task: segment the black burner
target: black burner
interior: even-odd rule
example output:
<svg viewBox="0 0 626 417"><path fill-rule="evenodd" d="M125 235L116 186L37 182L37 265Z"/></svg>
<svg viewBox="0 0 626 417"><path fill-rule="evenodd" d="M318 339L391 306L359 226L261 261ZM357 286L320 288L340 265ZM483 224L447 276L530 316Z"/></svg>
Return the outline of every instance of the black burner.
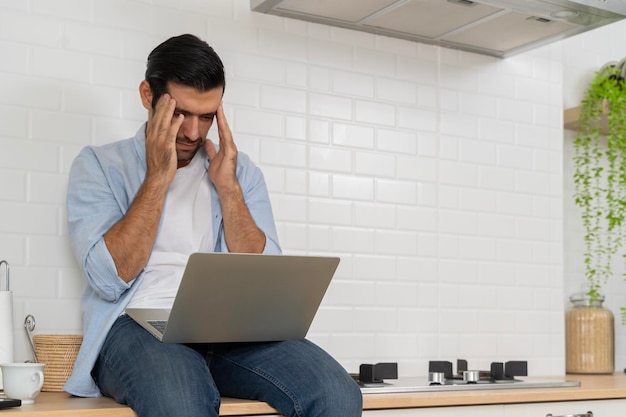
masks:
<svg viewBox="0 0 626 417"><path fill-rule="evenodd" d="M497 362L491 363L490 371L478 371L478 380L483 381L499 382L508 381L513 381L516 376L527 376L527 361L509 361L505 363ZM464 374L468 369L467 361L462 359L457 359L457 373L454 375L452 362L446 361L429 361L429 373L440 373L444 375L445 380L465 380ZM473 372L471 380L466 380L469 384L477 381Z"/></svg>

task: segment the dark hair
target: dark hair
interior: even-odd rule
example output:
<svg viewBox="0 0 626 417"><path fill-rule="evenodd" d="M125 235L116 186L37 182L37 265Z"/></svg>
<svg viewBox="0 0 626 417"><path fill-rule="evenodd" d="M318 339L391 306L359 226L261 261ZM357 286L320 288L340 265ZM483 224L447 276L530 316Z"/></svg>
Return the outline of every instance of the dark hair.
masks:
<svg viewBox="0 0 626 417"><path fill-rule="evenodd" d="M152 107L154 108L159 98L167 92L167 84L171 82L194 88L199 91L204 92L219 87L225 88L225 77L223 63L213 48L204 41L191 34L185 34L168 39L157 46L148 56L145 78L149 84L153 95Z"/></svg>

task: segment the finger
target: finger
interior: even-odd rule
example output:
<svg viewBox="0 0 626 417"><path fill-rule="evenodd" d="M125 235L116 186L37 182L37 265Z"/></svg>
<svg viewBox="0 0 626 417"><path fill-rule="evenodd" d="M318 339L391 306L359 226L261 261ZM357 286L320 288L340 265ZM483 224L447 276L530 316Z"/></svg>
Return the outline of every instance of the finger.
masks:
<svg viewBox="0 0 626 417"><path fill-rule="evenodd" d="M172 119L171 118L171 123L169 127L168 136L169 137L173 139L175 141L179 130L184 120L184 116L183 114L179 114Z"/></svg>
<svg viewBox="0 0 626 417"><path fill-rule="evenodd" d="M168 131L173 121L174 112L176 107L176 101L167 94L164 94L163 103L158 109L159 117L159 126L166 132Z"/></svg>
<svg viewBox="0 0 626 417"><path fill-rule="evenodd" d="M157 101L155 106L151 113L148 127L151 127L156 130L162 130L164 125L164 120L168 120L165 116L168 112L170 98L169 94L163 94Z"/></svg>
<svg viewBox="0 0 626 417"><path fill-rule="evenodd" d="M161 96L157 102L152 113L151 124L153 128L159 131L167 131L170 122L175 108L175 101L166 93Z"/></svg>
<svg viewBox="0 0 626 417"><path fill-rule="evenodd" d="M217 118L218 132L220 143L220 148L227 146L235 146L233 141L232 134L227 121L223 108L223 102L221 102L217 110Z"/></svg>

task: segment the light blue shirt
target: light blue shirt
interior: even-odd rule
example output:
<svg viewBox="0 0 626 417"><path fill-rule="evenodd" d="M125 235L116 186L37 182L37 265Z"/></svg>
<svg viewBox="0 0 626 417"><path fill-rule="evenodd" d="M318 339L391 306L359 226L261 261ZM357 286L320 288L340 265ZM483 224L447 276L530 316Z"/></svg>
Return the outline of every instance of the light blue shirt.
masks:
<svg viewBox="0 0 626 417"><path fill-rule="evenodd" d="M85 147L75 159L70 170L67 200L68 229L71 246L82 269L86 284L81 301L83 320L83 340L71 376L63 389L73 395L87 397L102 396L90 374L107 334L114 322L124 311L143 276L143 272L127 283L118 276L116 267L104 241L104 234L125 215L146 175L145 123L133 138L97 147L91 146ZM266 234L264 253L273 254L281 253L268 193L262 173L246 154L239 152L236 173L248 208L257 225ZM214 242L212 246L215 252L228 252L224 235L221 208L216 190L211 183L211 211ZM210 163L202 146L199 151L204 154L207 168Z"/></svg>

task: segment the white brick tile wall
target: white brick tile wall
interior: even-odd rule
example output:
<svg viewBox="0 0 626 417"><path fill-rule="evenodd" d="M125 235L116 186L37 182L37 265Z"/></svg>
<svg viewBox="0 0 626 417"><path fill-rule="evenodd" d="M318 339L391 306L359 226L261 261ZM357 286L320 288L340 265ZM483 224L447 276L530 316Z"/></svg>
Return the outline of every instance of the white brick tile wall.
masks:
<svg viewBox="0 0 626 417"><path fill-rule="evenodd" d="M380 179L376 181L376 200L381 202L403 204L414 204L418 201L417 191L414 183L406 181L398 181Z"/></svg>
<svg viewBox="0 0 626 417"><path fill-rule="evenodd" d="M338 200L333 201L331 200L309 199L308 204L308 211L309 211L307 220L314 224L318 224L340 225L351 224L353 216L352 211L352 204L349 202Z"/></svg>
<svg viewBox="0 0 626 417"><path fill-rule="evenodd" d="M374 241L375 239L374 232L369 229L360 229L336 227L332 229L331 238L332 243L331 246L332 250L339 253L343 252L352 251L358 253L372 253L374 249Z"/></svg>
<svg viewBox="0 0 626 417"><path fill-rule="evenodd" d="M437 112L419 108L401 107L397 107L397 127L405 129L410 129L424 132L436 132L438 125L438 121Z"/></svg>
<svg viewBox="0 0 626 417"><path fill-rule="evenodd" d="M332 197L340 199L372 201L374 198L374 180L371 178L347 177L349 176L334 175L332 179Z"/></svg>
<svg viewBox="0 0 626 417"><path fill-rule="evenodd" d="M28 120L28 114L26 110L22 108L17 108L9 106L0 106L0 134L6 137L16 138L21 137L23 138L27 136Z"/></svg>
<svg viewBox="0 0 626 417"><path fill-rule="evenodd" d="M399 80L414 82L425 85L436 85L438 77L436 61L400 55L396 59L397 64L396 75Z"/></svg>
<svg viewBox="0 0 626 417"><path fill-rule="evenodd" d="M273 84L283 84L285 77L285 66L280 60L259 56L237 54L234 63L234 73L237 79L251 80L256 81L265 82ZM231 67L231 74L233 70Z"/></svg>
<svg viewBox="0 0 626 417"><path fill-rule="evenodd" d="M462 210L470 212L479 212L494 213L497 207L496 194L494 191L465 188L460 190L459 195L459 206Z"/></svg>
<svg viewBox="0 0 626 417"><path fill-rule="evenodd" d="M90 138L91 134L91 122L90 118L86 116L67 113L60 111L52 112L48 111L34 110L30 112L30 138L43 141L47 141L55 143L71 143L84 144L86 139Z"/></svg>
<svg viewBox="0 0 626 417"><path fill-rule="evenodd" d="M412 207L404 206L398 206L396 210L396 219L397 227L401 230L405 230L428 231L432 232L437 230L437 225L438 213L435 209L429 208Z"/></svg>
<svg viewBox="0 0 626 417"><path fill-rule="evenodd" d="M0 70L9 73L26 73L28 68L29 50L16 42L6 42L0 40L0 48L2 48L3 54L3 58L0 62Z"/></svg>
<svg viewBox="0 0 626 417"><path fill-rule="evenodd" d="M374 76L368 74L364 74L344 71L332 71L332 89L335 93L344 94L349 96L374 97Z"/></svg>
<svg viewBox="0 0 626 417"><path fill-rule="evenodd" d="M386 155L378 153L372 153L358 152L355 156L355 174L381 177L393 177L395 173L395 158L390 155Z"/></svg>
<svg viewBox="0 0 626 417"><path fill-rule="evenodd" d="M286 64L286 84L292 86L301 87L303 88L307 86L308 79L307 78L307 66L302 63L295 63L291 62Z"/></svg>
<svg viewBox="0 0 626 417"><path fill-rule="evenodd" d="M326 68L317 67L309 65L308 74L309 72L309 87L313 90L330 91L331 87L331 71Z"/></svg>
<svg viewBox="0 0 626 417"><path fill-rule="evenodd" d="M27 201L30 203L38 203L62 205L65 203L65 196L67 193L67 179L66 175L47 173L30 173L27 179L28 183L27 186L28 192Z"/></svg>
<svg viewBox="0 0 626 417"><path fill-rule="evenodd" d="M280 144L280 142L271 141L270 139L264 139L264 146L262 147L260 156L261 162L273 165L283 165L295 167L301 167L306 165L306 150L305 146L297 143L285 146Z"/></svg>
<svg viewBox="0 0 626 417"><path fill-rule="evenodd" d="M308 185L309 193L313 196L322 197L326 196L326 197L330 196L330 175L326 173L320 172L309 172L308 177Z"/></svg>
<svg viewBox="0 0 626 417"><path fill-rule="evenodd" d="M100 145L119 140L118 138L127 138L133 136L135 132L139 129L142 122L134 120L111 118L95 118L91 120L92 128L92 132L79 132L70 137L76 137L83 136L81 141L83 144L88 141L88 138L93 137L94 144Z"/></svg>
<svg viewBox="0 0 626 417"><path fill-rule="evenodd" d="M61 88L59 84L53 81L44 80L33 77L29 78L21 75L3 74L0 84L0 103L31 108L59 109L61 105Z"/></svg>
<svg viewBox="0 0 626 417"><path fill-rule="evenodd" d="M26 188L27 181L26 174L16 171L4 169L0 171L0 190L1 188L4 201L26 201L27 186Z"/></svg>
<svg viewBox="0 0 626 417"><path fill-rule="evenodd" d="M285 191L290 194L299 195L306 195L307 191L307 175L304 171L297 169L287 169L285 175Z"/></svg>
<svg viewBox="0 0 626 417"><path fill-rule="evenodd" d="M379 51L366 48L356 48L354 54L354 69L363 72L370 74L384 76L394 76L396 72L396 55L386 51Z"/></svg>
<svg viewBox="0 0 626 417"><path fill-rule="evenodd" d="M235 116L233 120L234 125L231 129L235 132L239 132L249 134L258 134L262 132L263 136L269 136L282 137L283 133L283 126L282 115L278 113L248 109L242 109L235 109Z"/></svg>
<svg viewBox="0 0 626 417"><path fill-rule="evenodd" d="M357 100L355 104L355 118L357 122L377 124L381 125L394 126L396 123L396 114L394 106L380 103L361 100Z"/></svg>
<svg viewBox="0 0 626 417"><path fill-rule="evenodd" d="M372 34L363 32L359 32L338 27L330 27L330 34L331 40L335 42L344 43L350 45L354 45L365 48L369 48L373 46L375 42L375 36Z"/></svg>
<svg viewBox="0 0 626 417"><path fill-rule="evenodd" d="M403 179L416 179L422 181L429 181L433 182L436 180L437 170L437 161L433 159L412 157L404 158L406 157L396 157L396 169L397 177Z"/></svg>
<svg viewBox="0 0 626 417"><path fill-rule="evenodd" d="M163 8L152 8L149 4L136 0L94 0L94 11L95 23L99 25L115 27L121 29L139 31L145 33L151 33L153 28L152 19L146 19L146 16L152 16L160 12L162 13ZM172 24L176 24L175 20Z"/></svg>
<svg viewBox="0 0 626 417"><path fill-rule="evenodd" d="M292 34L277 30L261 29L259 34L260 46L260 52L269 56L275 56L280 57L289 56L291 60L300 61L306 61L306 37L299 35Z"/></svg>
<svg viewBox="0 0 626 417"><path fill-rule="evenodd" d="M327 66L333 68L338 68L351 69L353 60L352 58L353 52L352 48L350 46L334 42L316 39L314 38L309 38L307 46L308 54L308 58L311 64Z"/></svg>
<svg viewBox="0 0 626 417"><path fill-rule="evenodd" d="M0 232L11 234L18 234L22 233L28 235L36 233L45 234L56 234L58 229L57 224L57 213L56 209L53 205L31 204L25 201L23 202L5 202L3 205L3 216L0 217Z"/></svg>
<svg viewBox="0 0 626 417"><path fill-rule="evenodd" d="M422 44L249 12L248 0L153 0L35 0L0 3L0 140L0 259L10 260L17 290L16 335L23 335L19 326L26 312L36 315L40 332L80 332L79 305L82 280L67 241L64 200L70 161L84 145L107 143L133 135L147 116L136 95L147 55L156 43L171 35L189 31L209 40L223 59L227 69L226 112L240 150L246 152L264 170L284 252L338 255L342 260L310 335L353 372L364 362L399 361L401 374L424 374L428 359L465 357L472 362L526 358L533 373L563 372L563 264L569 265L566 274L576 275L578 251L562 256L563 234L580 227L562 209L563 150L561 120L562 102L581 90L563 82L571 67L577 77L587 76L580 63L565 54L537 51L501 60ZM19 338L16 347L21 359L26 355L25 339ZM558 51L581 49L564 44ZM217 130L211 129L210 138L217 140Z"/></svg>
<svg viewBox="0 0 626 417"><path fill-rule="evenodd" d="M375 81L375 89L377 98L384 101L390 101L396 103L415 104L417 99L417 93L418 87L413 83L405 82L392 79L378 78ZM420 99L423 95L425 99L427 95L427 91L420 90Z"/></svg>
<svg viewBox="0 0 626 417"><path fill-rule="evenodd" d="M121 112L121 106L120 93L110 88L91 85L75 84L68 84L63 87L63 110L71 113L92 115L110 117L119 117Z"/></svg>
<svg viewBox="0 0 626 417"><path fill-rule="evenodd" d="M473 165L463 163L459 163L452 161L440 160L438 165L439 171L438 173L440 182L444 184L454 184L462 186L476 186L478 178L478 168Z"/></svg>
<svg viewBox="0 0 626 417"><path fill-rule="evenodd" d="M66 0L58 1L36 0L31 0L31 5L32 11L37 14L41 14L55 16L65 20L75 20L87 22L91 19L93 8L92 2L86 2L82 0Z"/></svg>
<svg viewBox="0 0 626 417"><path fill-rule="evenodd" d="M319 170L341 172L352 172L352 154L348 151L336 148L320 147L318 146L314 147L310 146L309 149L309 165L310 169Z"/></svg>
<svg viewBox="0 0 626 417"><path fill-rule="evenodd" d="M92 82L98 85L102 85L126 88L136 91L138 84L136 79L142 79L145 71L145 63L142 61L131 61L127 59L123 59L104 57L95 57L92 64L93 68Z"/></svg>
<svg viewBox="0 0 626 417"><path fill-rule="evenodd" d="M238 80L231 80L227 80L224 101L232 105L243 106L258 107L260 103L260 86L258 83Z"/></svg>
<svg viewBox="0 0 626 417"><path fill-rule="evenodd" d="M371 127L351 124L339 123L332 123L332 143L335 145L366 149L374 149L374 129Z"/></svg>
<svg viewBox="0 0 626 417"><path fill-rule="evenodd" d="M2 140L2 150L0 153L0 165L4 168L21 170L30 171L49 171L56 172L58 162L55 158L50 156L57 154L55 145L46 143L38 143L30 141L16 140L7 138Z"/></svg>
<svg viewBox="0 0 626 417"><path fill-rule="evenodd" d="M309 94L309 112L314 116L326 117L330 118L350 120L352 119L353 112L352 107L352 99L346 97L334 96L323 94Z"/></svg>
<svg viewBox="0 0 626 417"><path fill-rule="evenodd" d="M492 167L480 167L478 174L478 185L482 188L503 191L514 189L515 183L515 171L511 169L504 169L500 167L496 168Z"/></svg>
<svg viewBox="0 0 626 417"><path fill-rule="evenodd" d="M32 47L30 57L30 73L36 76L44 76L47 78L57 78L79 82L90 82L91 58L83 53L69 52L57 49L38 47Z"/></svg>
<svg viewBox="0 0 626 417"><path fill-rule="evenodd" d="M462 92L458 94L458 108L461 112L472 115L481 116L489 118L495 118L497 113L497 100L494 96L489 96L472 93L466 93Z"/></svg>
<svg viewBox="0 0 626 417"><path fill-rule="evenodd" d="M62 20L58 19L54 19L29 13L8 11L4 9L2 14L0 14L0 38L4 40L10 40L29 45L50 46L52 47L60 45Z"/></svg>
<svg viewBox="0 0 626 417"><path fill-rule="evenodd" d="M354 256L354 274L361 279L379 281L388 281L392 279L396 269L395 264L395 260L393 256L388 256L380 254L375 255L365 254L359 254Z"/></svg>

